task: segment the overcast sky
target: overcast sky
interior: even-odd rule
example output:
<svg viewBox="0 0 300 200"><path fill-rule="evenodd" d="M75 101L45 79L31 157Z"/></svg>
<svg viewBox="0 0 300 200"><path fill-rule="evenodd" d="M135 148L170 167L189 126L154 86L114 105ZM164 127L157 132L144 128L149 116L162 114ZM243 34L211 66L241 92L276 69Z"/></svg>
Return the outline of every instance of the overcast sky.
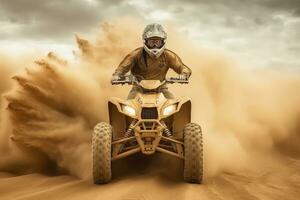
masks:
<svg viewBox="0 0 300 200"><path fill-rule="evenodd" d="M286 67L299 70L300 66L300 0L197 0L165 0L129 0L123 1L117 0L0 0L0 49L15 51L26 51L27 48L46 51L53 50L66 54L74 47L74 33L88 33L100 23L121 16L133 16L148 22L170 22L177 25L181 31L187 34L203 47L222 50L242 60L256 65L268 67Z"/></svg>

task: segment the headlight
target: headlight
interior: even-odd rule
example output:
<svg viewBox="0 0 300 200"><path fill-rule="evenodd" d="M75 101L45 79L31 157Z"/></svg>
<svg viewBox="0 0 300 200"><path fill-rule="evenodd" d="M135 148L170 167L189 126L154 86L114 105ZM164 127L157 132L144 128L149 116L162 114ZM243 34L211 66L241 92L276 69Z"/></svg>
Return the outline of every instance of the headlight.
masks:
<svg viewBox="0 0 300 200"><path fill-rule="evenodd" d="M172 104L174 105L170 105L164 108L163 111L163 115L165 115L165 116L169 115L175 111L176 109L176 105Z"/></svg>
<svg viewBox="0 0 300 200"><path fill-rule="evenodd" d="M135 109L130 106L126 105L123 105L122 107L123 111L127 113L128 115L132 116L136 116L136 112Z"/></svg>

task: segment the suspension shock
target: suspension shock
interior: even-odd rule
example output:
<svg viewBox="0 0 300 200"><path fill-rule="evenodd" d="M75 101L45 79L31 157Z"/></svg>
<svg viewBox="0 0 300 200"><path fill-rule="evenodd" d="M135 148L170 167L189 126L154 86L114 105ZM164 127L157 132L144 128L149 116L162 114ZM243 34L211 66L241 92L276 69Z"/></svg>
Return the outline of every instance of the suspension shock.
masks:
<svg viewBox="0 0 300 200"><path fill-rule="evenodd" d="M134 119L129 126L129 127L126 132L124 136L127 137L129 137L133 135L133 128L137 121L137 119Z"/></svg>
<svg viewBox="0 0 300 200"><path fill-rule="evenodd" d="M163 132L166 137L168 137L172 136L172 134L168 127L167 126L164 121L161 121L161 123L164 127L164 128Z"/></svg>

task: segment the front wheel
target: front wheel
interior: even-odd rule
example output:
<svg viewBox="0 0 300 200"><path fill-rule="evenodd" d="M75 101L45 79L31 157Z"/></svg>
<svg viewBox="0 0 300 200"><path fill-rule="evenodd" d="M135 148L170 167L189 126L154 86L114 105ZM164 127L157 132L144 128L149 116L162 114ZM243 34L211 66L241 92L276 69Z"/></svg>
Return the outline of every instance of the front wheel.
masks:
<svg viewBox="0 0 300 200"><path fill-rule="evenodd" d="M100 184L107 183L112 180L111 179L112 175L111 168L111 149L112 131L112 127L108 124L104 122L101 122L95 126L94 131L92 137L92 143L93 165L93 179L95 184Z"/></svg>
<svg viewBox="0 0 300 200"><path fill-rule="evenodd" d="M198 124L194 123L190 123L185 126L183 131L184 135L184 158L185 156L184 165L184 179L186 182L195 183L201 183L203 178L203 143L201 127Z"/></svg>

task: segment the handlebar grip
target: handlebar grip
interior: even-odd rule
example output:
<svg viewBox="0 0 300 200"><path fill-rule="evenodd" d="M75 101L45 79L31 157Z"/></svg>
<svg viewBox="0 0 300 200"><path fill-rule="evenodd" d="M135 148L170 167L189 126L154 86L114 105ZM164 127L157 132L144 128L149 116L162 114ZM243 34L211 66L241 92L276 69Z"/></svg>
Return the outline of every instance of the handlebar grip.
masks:
<svg viewBox="0 0 300 200"><path fill-rule="evenodd" d="M190 82L189 81L188 79L184 80L179 78L172 77L168 79L166 79L166 82L171 84L176 83L186 84Z"/></svg>
<svg viewBox="0 0 300 200"><path fill-rule="evenodd" d="M112 85L125 84L130 84L134 83L130 80L112 80L111 83Z"/></svg>

